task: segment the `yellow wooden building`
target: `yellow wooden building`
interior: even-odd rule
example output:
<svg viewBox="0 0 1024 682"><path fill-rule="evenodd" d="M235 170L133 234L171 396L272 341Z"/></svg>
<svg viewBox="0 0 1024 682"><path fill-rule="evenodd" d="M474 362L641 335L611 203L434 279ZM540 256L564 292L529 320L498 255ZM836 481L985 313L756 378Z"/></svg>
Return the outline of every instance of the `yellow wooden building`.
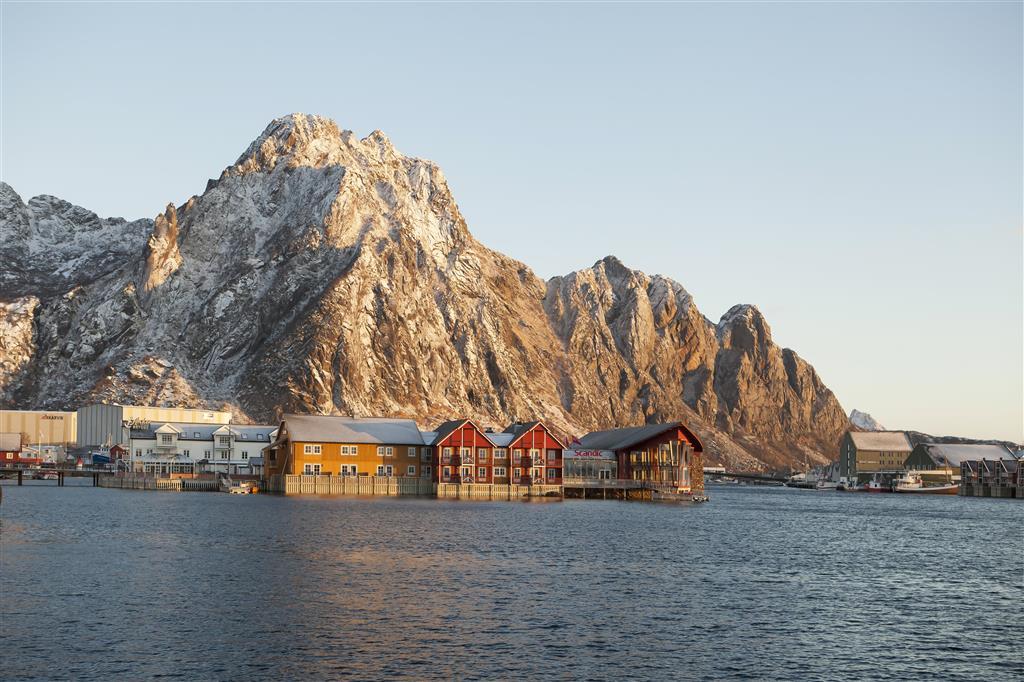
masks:
<svg viewBox="0 0 1024 682"><path fill-rule="evenodd" d="M415 421L406 419L370 418L285 414L281 420L276 440L265 449L265 467L267 476L304 474L311 475L412 477L430 476L431 449L425 442Z"/></svg>

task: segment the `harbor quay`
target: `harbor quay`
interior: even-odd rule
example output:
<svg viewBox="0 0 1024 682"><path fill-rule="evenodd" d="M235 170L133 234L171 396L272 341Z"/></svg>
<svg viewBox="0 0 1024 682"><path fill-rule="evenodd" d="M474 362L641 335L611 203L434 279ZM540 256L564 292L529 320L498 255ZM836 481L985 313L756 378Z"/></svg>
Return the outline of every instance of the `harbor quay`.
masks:
<svg viewBox="0 0 1024 682"><path fill-rule="evenodd" d="M263 492L290 495L339 495L430 496L439 498L505 500L549 498L704 501L703 446L696 434L680 421L596 431L572 438L557 433L542 420L516 421L500 429L486 427L467 417L447 420L425 430L413 419L286 414L274 425L231 424L231 413L179 408L155 408L115 405L90 405L76 411L77 438L60 464L35 457L43 448L24 449L25 439L21 434L4 434L5 468L35 468L38 479L75 466L97 472L95 486L141 490Z"/></svg>

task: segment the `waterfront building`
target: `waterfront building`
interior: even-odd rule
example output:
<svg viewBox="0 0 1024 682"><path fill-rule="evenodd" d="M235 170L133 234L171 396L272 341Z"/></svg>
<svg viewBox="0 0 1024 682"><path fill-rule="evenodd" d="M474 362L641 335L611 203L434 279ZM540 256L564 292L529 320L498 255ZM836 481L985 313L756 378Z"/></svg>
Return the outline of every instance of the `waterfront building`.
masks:
<svg viewBox="0 0 1024 682"><path fill-rule="evenodd" d="M215 473L252 475L258 473L251 460L262 456L262 452L274 439L277 427L273 425L242 425L170 422L144 422L130 427L127 448L130 469L138 472L173 475L190 475L202 473Z"/></svg>
<svg viewBox="0 0 1024 682"><path fill-rule="evenodd" d="M444 422L429 434L434 437L428 444L431 448L433 473L430 480L442 483L479 483L483 484L508 483L510 474L507 446L514 434L507 434L507 438L500 439L505 444L499 447L491 437L493 433L487 433L471 419L458 419ZM494 476L499 473L497 482Z"/></svg>
<svg viewBox="0 0 1024 682"><path fill-rule="evenodd" d="M0 433L19 433L24 444L43 445L58 445L66 449L75 445L77 437L77 414L73 412L28 410L0 410Z"/></svg>
<svg viewBox="0 0 1024 682"><path fill-rule="evenodd" d="M1006 458L1012 458L1012 452L1003 446L994 444L925 443L919 443L913 449L905 461L903 468L920 472L926 477L952 479L961 475L961 466L964 461L990 459L996 461Z"/></svg>
<svg viewBox="0 0 1024 682"><path fill-rule="evenodd" d="M151 422L217 425L230 424L231 412L189 408L134 406L115 404L95 404L79 408L76 413L77 439L78 445L88 447L108 446L117 444L126 445L128 441L128 429L142 427Z"/></svg>
<svg viewBox="0 0 1024 682"><path fill-rule="evenodd" d="M684 490L703 490L703 447L698 437L690 429L680 422L671 422L593 432L587 434L578 440L577 451L609 451L615 453L617 477L621 480L641 481Z"/></svg>
<svg viewBox="0 0 1024 682"><path fill-rule="evenodd" d="M901 431L847 431L843 436L840 447L840 477L845 480L852 481L862 474L869 475L882 472L896 472L904 470L904 463L911 452L913 447L906 433Z"/></svg>
<svg viewBox="0 0 1024 682"><path fill-rule="evenodd" d="M565 446L542 421L531 421L529 422L516 422L507 426L503 432L498 434L488 434L496 446L495 455L495 483L506 483L556 485L562 484L563 465L562 454ZM506 476L500 476L501 462L506 455L509 464Z"/></svg>
<svg viewBox="0 0 1024 682"><path fill-rule="evenodd" d="M960 494L967 496L986 496L1024 499L1024 468L1020 459L1012 451L1004 450L1006 454L998 459L985 459L971 460L965 459L960 462Z"/></svg>
<svg viewBox="0 0 1024 682"><path fill-rule="evenodd" d="M282 417L275 440L265 449L264 464L266 477L297 474L316 475L349 476L419 477L426 444L415 421L408 419L374 418L287 414ZM425 455L430 462L429 447Z"/></svg>

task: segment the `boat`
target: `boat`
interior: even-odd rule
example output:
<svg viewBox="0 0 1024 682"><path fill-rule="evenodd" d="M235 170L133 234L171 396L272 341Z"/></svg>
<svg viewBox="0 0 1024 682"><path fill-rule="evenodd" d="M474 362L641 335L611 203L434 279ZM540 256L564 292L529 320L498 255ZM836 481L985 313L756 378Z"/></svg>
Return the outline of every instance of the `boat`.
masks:
<svg viewBox="0 0 1024 682"><path fill-rule="evenodd" d="M234 481L230 478L226 476L222 476L220 480L220 491L232 494L252 494L258 492L258 488L256 483L251 481Z"/></svg>
<svg viewBox="0 0 1024 682"><path fill-rule="evenodd" d="M898 493L921 494L954 495L959 494L959 484L950 482L950 483L935 485L926 485L919 474L911 472L897 481L894 491Z"/></svg>
<svg viewBox="0 0 1024 682"><path fill-rule="evenodd" d="M815 486L817 490L839 490L839 483L834 481L826 480L822 479L817 482L816 486Z"/></svg>
<svg viewBox="0 0 1024 682"><path fill-rule="evenodd" d="M881 479L873 478L864 488L864 492L884 493L888 493L892 492L891 487L885 484Z"/></svg>

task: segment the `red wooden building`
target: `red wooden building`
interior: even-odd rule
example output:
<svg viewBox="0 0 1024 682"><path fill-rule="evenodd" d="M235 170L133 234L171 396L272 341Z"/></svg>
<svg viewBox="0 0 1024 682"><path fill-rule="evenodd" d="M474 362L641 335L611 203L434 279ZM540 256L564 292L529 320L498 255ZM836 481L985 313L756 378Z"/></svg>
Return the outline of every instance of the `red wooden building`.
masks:
<svg viewBox="0 0 1024 682"><path fill-rule="evenodd" d="M690 429L680 422L665 423L592 432L579 439L581 449L600 451L614 451L617 462L618 479L650 482L680 489L703 490L703 447L698 437Z"/></svg>
<svg viewBox="0 0 1024 682"><path fill-rule="evenodd" d="M524 485L539 484L560 485L562 481L562 450L566 447L543 422L539 421L513 423L505 428L504 432L497 434L489 434L491 438L507 455L509 464L508 481Z"/></svg>
<svg viewBox="0 0 1024 682"><path fill-rule="evenodd" d="M541 421L519 422L510 425L501 433L485 430L470 419L460 419L446 422L438 426L430 443L432 450L432 481L441 483L536 484L560 485L562 478L562 454L563 444Z"/></svg>
<svg viewBox="0 0 1024 682"><path fill-rule="evenodd" d="M468 418L445 422L437 427L435 436L430 444L432 448L432 481L444 483L494 483L494 443L478 425Z"/></svg>

